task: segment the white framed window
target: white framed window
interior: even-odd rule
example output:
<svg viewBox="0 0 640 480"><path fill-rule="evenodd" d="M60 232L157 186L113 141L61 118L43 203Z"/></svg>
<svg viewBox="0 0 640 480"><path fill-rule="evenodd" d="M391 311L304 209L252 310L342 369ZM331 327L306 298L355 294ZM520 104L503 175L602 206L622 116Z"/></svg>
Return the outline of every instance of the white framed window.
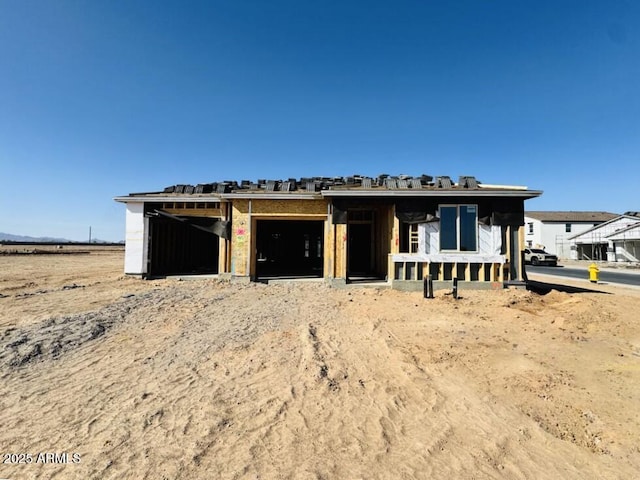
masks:
<svg viewBox="0 0 640 480"><path fill-rule="evenodd" d="M528 234L533 234L534 232L534 226L533 222L529 222L528 225Z"/></svg>
<svg viewBox="0 0 640 480"><path fill-rule="evenodd" d="M478 252L478 222L477 205L440 205L439 209L440 225L440 251L453 251Z"/></svg>

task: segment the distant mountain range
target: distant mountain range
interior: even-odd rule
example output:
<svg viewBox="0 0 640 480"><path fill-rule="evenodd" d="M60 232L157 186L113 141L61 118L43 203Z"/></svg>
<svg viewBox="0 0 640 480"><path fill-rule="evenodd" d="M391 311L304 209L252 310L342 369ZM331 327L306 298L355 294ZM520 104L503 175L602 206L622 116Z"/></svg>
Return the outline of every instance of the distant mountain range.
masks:
<svg viewBox="0 0 640 480"><path fill-rule="evenodd" d="M50 237L33 237L29 236L17 235L6 233L0 232L0 241L17 242L47 243L80 243L69 239ZM90 243L116 243L114 242L110 242L98 239L92 239Z"/></svg>

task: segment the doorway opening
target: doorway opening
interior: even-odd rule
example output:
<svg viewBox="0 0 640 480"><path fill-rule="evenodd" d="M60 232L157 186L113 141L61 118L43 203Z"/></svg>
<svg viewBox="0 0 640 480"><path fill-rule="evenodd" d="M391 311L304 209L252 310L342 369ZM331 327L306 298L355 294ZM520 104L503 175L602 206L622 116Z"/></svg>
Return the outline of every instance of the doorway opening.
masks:
<svg viewBox="0 0 640 480"><path fill-rule="evenodd" d="M324 249L324 221L312 220L256 220L256 280L265 280L279 278L323 278Z"/></svg>
<svg viewBox="0 0 640 480"><path fill-rule="evenodd" d="M376 258L375 211L371 210L348 210L347 233L348 240L347 245L347 277L351 282L356 281L362 281L380 278L377 271Z"/></svg>

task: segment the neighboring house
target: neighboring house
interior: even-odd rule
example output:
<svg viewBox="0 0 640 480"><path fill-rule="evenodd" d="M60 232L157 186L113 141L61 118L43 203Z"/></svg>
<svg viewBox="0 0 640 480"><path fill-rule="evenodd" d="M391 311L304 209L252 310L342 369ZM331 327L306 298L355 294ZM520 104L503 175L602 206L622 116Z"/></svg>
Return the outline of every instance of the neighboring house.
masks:
<svg viewBox="0 0 640 480"><path fill-rule="evenodd" d="M217 273L224 277L260 281L272 278L319 277L332 284L374 280L385 281L396 288L419 289L426 275L433 275L435 288L450 288L453 278L461 279L461 284L491 288L523 279L520 258L524 235L524 201L543 193L524 187L480 184L474 177L461 177L456 184L448 177L418 177L381 175L377 177L318 177L286 180L266 180L171 186L161 192L137 193L114 198L126 205L125 273L144 277L194 273Z"/></svg>
<svg viewBox="0 0 640 480"><path fill-rule="evenodd" d="M581 260L598 260L616 262L640 262L640 212L627 212L570 238L571 258Z"/></svg>
<svg viewBox="0 0 640 480"><path fill-rule="evenodd" d="M569 237L586 231L598 225L617 217L616 214L605 212L577 211L525 211L525 247L542 248L551 253L566 259L571 258Z"/></svg>

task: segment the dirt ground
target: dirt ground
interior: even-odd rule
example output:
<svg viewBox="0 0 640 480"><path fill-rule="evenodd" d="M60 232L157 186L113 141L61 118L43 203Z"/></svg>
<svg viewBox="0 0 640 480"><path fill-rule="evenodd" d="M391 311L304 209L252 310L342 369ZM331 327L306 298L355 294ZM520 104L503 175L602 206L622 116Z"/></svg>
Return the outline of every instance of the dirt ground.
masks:
<svg viewBox="0 0 640 480"><path fill-rule="evenodd" d="M360 287L337 289L315 282L264 285L225 283L212 279L192 281L164 280L143 281L122 276L123 252L94 250L85 255L0 255L0 475L12 479L414 479L454 478L475 479L636 479L640 470L640 290L609 286L597 287L606 293L550 293L543 296L523 290L463 291L459 300L440 290L431 301L419 294Z"/></svg>

